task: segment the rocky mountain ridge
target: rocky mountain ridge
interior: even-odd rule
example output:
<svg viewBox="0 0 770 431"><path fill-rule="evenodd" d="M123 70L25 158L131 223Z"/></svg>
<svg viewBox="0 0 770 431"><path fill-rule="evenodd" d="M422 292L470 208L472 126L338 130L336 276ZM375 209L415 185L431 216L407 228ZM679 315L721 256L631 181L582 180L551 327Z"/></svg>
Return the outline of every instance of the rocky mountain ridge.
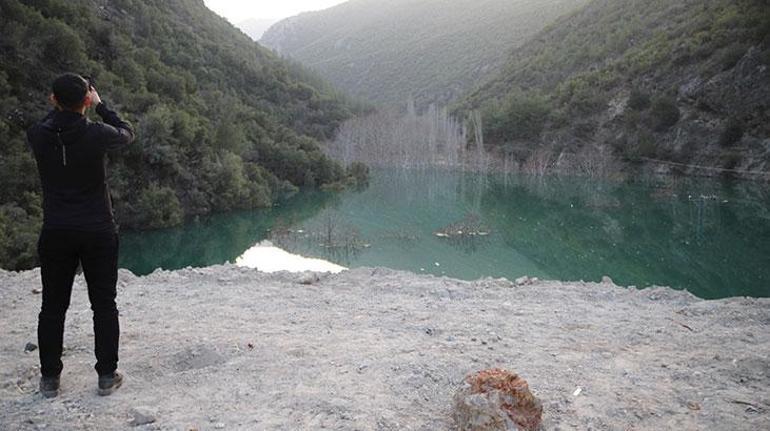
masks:
<svg viewBox="0 0 770 431"><path fill-rule="evenodd" d="M611 148L618 158L628 162L654 161L661 171L714 175L733 174L766 179L770 169L770 9L764 0L655 1L649 2L594 0L574 14L564 17L512 52L503 71L468 95L458 106L457 113L482 109L489 143L523 161L536 148L551 150L556 156L563 152L577 153L587 146Z"/></svg>

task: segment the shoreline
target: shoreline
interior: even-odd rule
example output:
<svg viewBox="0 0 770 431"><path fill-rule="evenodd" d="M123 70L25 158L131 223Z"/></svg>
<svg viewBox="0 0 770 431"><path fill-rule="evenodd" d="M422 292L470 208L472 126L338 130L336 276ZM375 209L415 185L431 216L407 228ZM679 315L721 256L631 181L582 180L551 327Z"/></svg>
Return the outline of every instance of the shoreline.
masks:
<svg viewBox="0 0 770 431"><path fill-rule="evenodd" d="M422 164L403 166L396 162L378 164L374 163L366 163L370 168L379 169L429 170L456 171L466 173L506 175L529 177L536 179L546 177L581 178L592 180L617 181L637 181L636 177L640 175L644 178L653 179L673 178L678 180L697 179L707 179L717 181L728 181L743 182L751 184L765 184L770 183L770 171L760 171L727 169L716 166L695 165L657 159L645 158L638 160L616 160L623 168L609 171L605 174L592 176L573 169L560 170L553 166L541 173L528 172L522 166L524 161L515 167L504 167L504 158L489 153L489 164L480 171L478 161L468 160L463 163L446 163Z"/></svg>
<svg viewBox="0 0 770 431"><path fill-rule="evenodd" d="M40 296L31 292L40 285L38 270L16 273L0 271L0 326L8 328L0 346L0 428L25 430L50 429L125 429L140 411L155 420L136 429L234 429L451 430L451 399L464 377L471 372L498 366L520 374L544 405L544 429L764 429L770 426L770 299L738 298L705 301L685 292L664 288L633 290L606 283L565 283L547 280L521 286L506 280L485 279L470 282L379 268L361 268L334 274L280 272L269 274L230 265L203 268L156 272L141 278L121 269L118 298L122 328L120 367L127 376L126 385L112 397L98 398L95 393L90 312L82 276L77 277L67 323L61 396L49 402L37 394L37 353L24 353L25 343L34 342Z"/></svg>

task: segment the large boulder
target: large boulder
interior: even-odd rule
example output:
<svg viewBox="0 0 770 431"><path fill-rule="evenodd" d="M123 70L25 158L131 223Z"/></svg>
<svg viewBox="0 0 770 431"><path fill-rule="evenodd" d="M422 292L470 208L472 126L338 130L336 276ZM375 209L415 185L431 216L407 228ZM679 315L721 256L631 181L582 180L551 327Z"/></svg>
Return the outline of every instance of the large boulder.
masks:
<svg viewBox="0 0 770 431"><path fill-rule="evenodd" d="M539 429L542 421L542 403L530 392L527 382L516 374L500 369L490 369L481 371L466 377L462 386L454 397L453 417L459 431L533 431Z"/></svg>

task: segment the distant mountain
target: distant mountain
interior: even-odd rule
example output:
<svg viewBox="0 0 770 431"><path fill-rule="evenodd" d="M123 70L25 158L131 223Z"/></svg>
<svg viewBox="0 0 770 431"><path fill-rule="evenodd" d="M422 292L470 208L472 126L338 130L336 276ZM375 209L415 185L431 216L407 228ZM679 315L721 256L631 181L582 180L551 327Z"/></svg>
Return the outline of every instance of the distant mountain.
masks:
<svg viewBox="0 0 770 431"><path fill-rule="evenodd" d="M239 28L248 35L255 41L258 41L269 28L279 20L273 19L263 19L251 18L241 22L237 24L238 29Z"/></svg>
<svg viewBox="0 0 770 431"><path fill-rule="evenodd" d="M104 98L136 125L137 141L124 151L111 155L111 184L119 220L124 227L153 228L180 224L184 217L240 208L264 207L296 186L313 186L336 182L345 177L343 168L323 155L317 141L332 137L341 121L352 115L352 107L316 76L275 56L204 6L203 0L56 0L36 1L0 0L0 267L14 269L34 266L36 234L41 222L40 191L34 159L25 144L25 130L46 114L51 81L59 74L68 70L91 75Z"/></svg>
<svg viewBox="0 0 770 431"><path fill-rule="evenodd" d="M339 87L356 96L375 102L397 104L413 97L419 105L435 102L446 103L466 91L477 81L497 71L505 59L505 54L545 27L559 16L572 11L587 1L580 0L352 0L326 10L306 13L281 21L270 28L261 39L261 43L316 70Z"/></svg>
<svg viewBox="0 0 770 431"><path fill-rule="evenodd" d="M586 145L606 145L627 161L657 159L676 164L674 170L689 170L684 165L704 165L721 169L770 171L770 5L767 0L594 0L578 11L560 19L526 43L511 52L502 71L463 100L454 112L459 113L482 109L486 142L525 158L535 143L550 148L557 154L563 151L574 152Z"/></svg>

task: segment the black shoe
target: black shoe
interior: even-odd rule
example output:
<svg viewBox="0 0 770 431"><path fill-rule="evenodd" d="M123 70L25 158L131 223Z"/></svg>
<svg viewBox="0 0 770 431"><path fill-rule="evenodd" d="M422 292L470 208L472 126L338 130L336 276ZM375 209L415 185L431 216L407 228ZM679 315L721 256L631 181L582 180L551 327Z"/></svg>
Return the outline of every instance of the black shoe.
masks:
<svg viewBox="0 0 770 431"><path fill-rule="evenodd" d="M41 377L40 382L39 389L41 394L46 398L54 398L58 396L60 387L60 376L54 377Z"/></svg>
<svg viewBox="0 0 770 431"><path fill-rule="evenodd" d="M122 385L123 381L123 375L116 371L113 373L108 375L100 376L98 382L98 395L102 396L106 396L110 395L118 389Z"/></svg>

